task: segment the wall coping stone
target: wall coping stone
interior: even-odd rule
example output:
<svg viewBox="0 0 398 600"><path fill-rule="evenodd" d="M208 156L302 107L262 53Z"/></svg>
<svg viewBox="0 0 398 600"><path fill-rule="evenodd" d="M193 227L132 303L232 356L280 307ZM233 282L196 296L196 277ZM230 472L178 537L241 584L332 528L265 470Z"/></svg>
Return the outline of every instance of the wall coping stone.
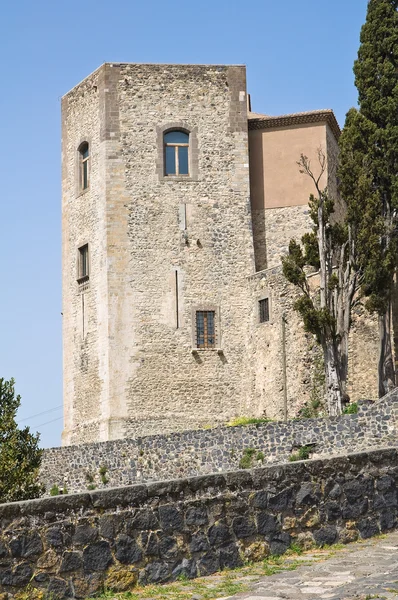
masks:
<svg viewBox="0 0 398 600"><path fill-rule="evenodd" d="M187 489L192 493L214 491L214 489L237 489L252 484L257 489L263 487L266 482L281 481L287 473L300 471L310 473L315 473L322 467L335 471L340 464L342 470L347 467L347 463L358 465L367 458L376 464L390 457L392 461L398 459L398 443L397 446L380 448L349 454L336 454L329 458L304 460L245 470L229 471L193 477L111 488L82 493L78 493L0 504L0 518L43 514L47 512L58 512L81 508L107 508L119 506L139 506L154 497L168 499L168 496L185 496Z"/></svg>

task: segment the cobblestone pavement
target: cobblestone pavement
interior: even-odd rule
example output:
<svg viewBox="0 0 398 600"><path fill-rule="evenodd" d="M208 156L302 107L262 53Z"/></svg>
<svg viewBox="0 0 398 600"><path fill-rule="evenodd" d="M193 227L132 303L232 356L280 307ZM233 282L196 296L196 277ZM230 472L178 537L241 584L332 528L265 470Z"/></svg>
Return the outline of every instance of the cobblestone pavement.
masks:
<svg viewBox="0 0 398 600"><path fill-rule="evenodd" d="M232 596L228 596L228 600L310 600L316 598L331 600L358 598L369 600L371 598L398 598L398 531L383 537L349 545L338 551L331 557L324 561L311 564L311 560L319 560L319 553L305 554L301 558L305 564L292 571L283 572L247 582L250 591Z"/></svg>

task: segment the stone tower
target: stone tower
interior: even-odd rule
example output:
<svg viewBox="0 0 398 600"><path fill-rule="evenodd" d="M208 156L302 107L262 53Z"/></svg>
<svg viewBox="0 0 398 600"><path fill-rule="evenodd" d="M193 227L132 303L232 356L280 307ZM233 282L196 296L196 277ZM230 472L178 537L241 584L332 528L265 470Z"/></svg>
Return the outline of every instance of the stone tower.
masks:
<svg viewBox="0 0 398 600"><path fill-rule="evenodd" d="M244 414L250 394L246 351L249 328L249 289L246 278L255 271L250 211L247 104L244 66L105 64L62 98L63 236L64 444L106 440L143 433L156 433L192 428L209 423L223 422L234 414Z"/></svg>

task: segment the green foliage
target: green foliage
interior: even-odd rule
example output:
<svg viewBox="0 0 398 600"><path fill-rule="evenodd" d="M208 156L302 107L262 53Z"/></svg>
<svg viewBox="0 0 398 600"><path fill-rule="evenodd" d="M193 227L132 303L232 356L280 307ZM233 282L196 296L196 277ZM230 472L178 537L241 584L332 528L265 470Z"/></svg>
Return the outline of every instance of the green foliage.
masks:
<svg viewBox="0 0 398 600"><path fill-rule="evenodd" d="M56 496L60 494L60 492L59 488L57 484L54 484L51 488L49 493L50 493L51 496Z"/></svg>
<svg viewBox="0 0 398 600"><path fill-rule="evenodd" d="M301 246L293 238L289 244L288 256L282 258L283 273L286 279L291 283L303 289L306 281L306 275L304 271L304 267L306 263L304 254L303 254Z"/></svg>
<svg viewBox="0 0 398 600"><path fill-rule="evenodd" d="M357 414L358 412L358 407L357 403L354 402L345 407L345 408L343 411L344 414Z"/></svg>
<svg viewBox="0 0 398 600"><path fill-rule="evenodd" d="M242 458L240 459L239 466L240 469L248 469L254 466L255 462L259 462L259 461L263 462L265 457L263 452L257 450L253 448L245 448L243 452Z"/></svg>
<svg viewBox="0 0 398 600"><path fill-rule="evenodd" d="M257 425L266 423L272 421L272 419L264 418L258 418L252 417L240 416L233 419L226 424L228 427L245 426L255 424Z"/></svg>
<svg viewBox="0 0 398 600"><path fill-rule="evenodd" d="M42 455L42 451L39 447L39 434L31 434L28 426L19 430L16 421L16 416L21 400L19 395L15 396L14 380L7 381L0 377L0 502L8 502L39 497L43 490L38 478Z"/></svg>
<svg viewBox="0 0 398 600"><path fill-rule="evenodd" d="M108 467L105 465L101 465L103 466L100 466L99 472L101 480L104 485L108 483L109 482L109 478L107 477Z"/></svg>
<svg viewBox="0 0 398 600"><path fill-rule="evenodd" d="M308 295L303 295L296 300L294 304L294 308L300 315L304 323L304 330L315 335L318 342L321 343L325 337L327 331L335 332L336 323L335 318L327 308L317 308L313 299Z"/></svg>
<svg viewBox="0 0 398 600"><path fill-rule="evenodd" d="M301 446L298 450L298 452L290 455L289 460L291 462L293 462L301 460L308 460L310 456L314 449L310 446L308 446L304 445L306 446Z"/></svg>
<svg viewBox="0 0 398 600"><path fill-rule="evenodd" d="M358 56L354 66L355 82L359 97L359 110L351 109L347 114L345 126L339 143L341 164L339 169L340 187L348 208L348 220L356 230L358 262L363 270L362 292L367 298L366 306L370 311L384 314L388 308L392 292L397 250L398 168L398 79L397 75L398 53L398 23L397 0L369 0L366 23L362 26Z"/></svg>

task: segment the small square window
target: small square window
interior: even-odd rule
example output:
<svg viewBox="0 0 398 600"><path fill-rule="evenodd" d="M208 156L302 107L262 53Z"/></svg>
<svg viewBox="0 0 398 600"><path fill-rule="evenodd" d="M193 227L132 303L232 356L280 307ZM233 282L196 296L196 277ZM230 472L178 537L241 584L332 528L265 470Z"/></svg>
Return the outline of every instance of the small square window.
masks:
<svg viewBox="0 0 398 600"><path fill-rule="evenodd" d="M201 310L196 312L196 347L202 349L216 348L215 314L215 311L211 310Z"/></svg>
<svg viewBox="0 0 398 600"><path fill-rule="evenodd" d="M269 322L270 318L269 311L269 298L264 298L259 301L259 317L260 323L267 322Z"/></svg>
<svg viewBox="0 0 398 600"><path fill-rule="evenodd" d="M89 278L89 254L88 243L78 249L78 276L77 278L79 282L87 281Z"/></svg>

